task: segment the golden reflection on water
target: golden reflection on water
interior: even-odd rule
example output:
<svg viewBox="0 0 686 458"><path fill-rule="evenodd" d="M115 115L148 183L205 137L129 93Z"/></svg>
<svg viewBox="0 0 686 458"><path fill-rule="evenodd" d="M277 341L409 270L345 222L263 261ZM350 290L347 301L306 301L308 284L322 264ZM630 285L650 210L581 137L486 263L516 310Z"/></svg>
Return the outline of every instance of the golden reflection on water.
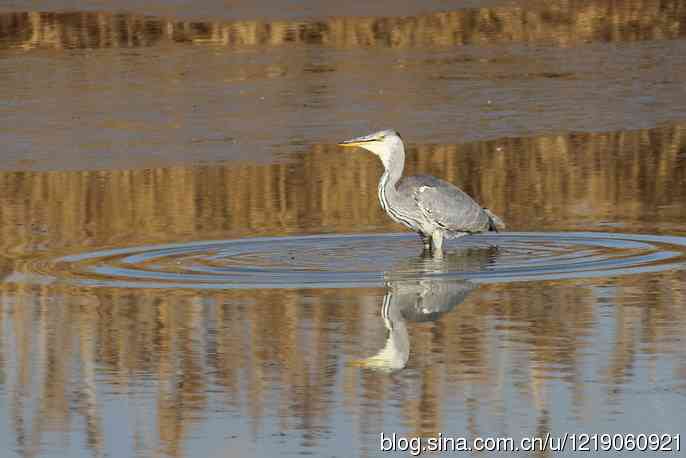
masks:
<svg viewBox="0 0 686 458"><path fill-rule="evenodd" d="M582 230L682 234L686 213L686 128L677 105L661 106L666 93L679 102L680 81L679 62L664 64L658 40L671 40L668 56L678 55L686 27L686 9L680 1L623 0L540 3L529 8L519 4L400 17L339 16L315 20L186 21L124 13L2 13L0 21L0 71L15 79L0 95L0 121L15 121L3 138L10 152L0 165L0 357L0 407L9 421L0 426L0 440L21 457L64 452L70 440L77 454L110 455L116 446L142 456L249 455L345 452L376 456L379 426L407 434L520 435L584 428L641 428L647 415L665 432L679 425L686 385L684 270L610 278L479 285L434 320L406 320L403 326L411 348L400 370L390 375L348 364L377 353L389 338L380 307L402 284L368 288L203 291L73 287L60 283L28 284L19 276L41 270L43 259L100 248L269 235L399 231L378 206L376 188L382 167L370 154L340 150L322 124L337 125L344 109L331 102L358 95L365 103L339 129L353 129L350 119L380 113L391 120L424 118L447 138L460 138L455 126L482 111L496 121L477 125L496 137L503 125L552 116L557 121L526 130L531 136L467 143L428 143L434 132L409 145L407 174L428 173L453 181L501 216L516 230ZM566 97L588 101L608 91L613 91L588 110L608 110L596 132L537 135L538 129L557 133L576 119L559 102ZM585 48L571 70L558 63L568 55L546 60L535 54L538 44L563 49L589 43L652 41L649 47ZM246 129L245 137L273 136L290 142L276 161L253 162L251 145L231 143ZM423 72L384 80L400 99L373 92L378 61L394 68L422 67ZM251 97L232 105L216 94L241 94L258 80L284 77L292 56L304 70L293 80L253 87ZM200 162L206 155L178 161L209 143L246 155L243 162ZM652 127L664 116L671 122L641 131L607 127L627 106L638 107L631 121ZM307 51L244 62L235 56L247 49L292 47ZM659 86L653 101L635 101L634 77L647 87ZM518 58L482 45L531 45ZM423 52L464 45L482 47L471 55ZM93 166L96 159L127 154L136 160L113 162L118 169ZM159 46L160 54L122 57L127 48ZM223 50L189 65L188 49ZM57 148L60 164L40 170L40 154L49 155ZM588 56L613 68L601 77L589 69ZM100 56L63 52L75 48L114 48ZM521 99L488 108L498 93L508 99L512 87ZM263 109L250 109L264 89L272 96ZM139 166L162 149L157 167ZM422 52L407 59L392 53L409 48ZM340 79L315 79L350 66ZM468 105L475 93L484 93L483 107ZM349 57L351 48L373 48L369 54ZM169 104L143 108L138 98ZM47 101L60 109L42 119ZM25 67L34 70L34 84L26 83ZM432 287L420 286L425 306ZM512 116L512 106L534 117ZM169 144L176 144L180 152L172 161ZM537 88L539 80L547 81L541 100ZM318 53L341 51L329 61ZM67 68L54 79L39 76ZM255 445L280 441L272 450Z"/></svg>
<svg viewBox="0 0 686 458"><path fill-rule="evenodd" d="M315 145L305 154L292 155L288 161L260 165L236 163L123 170L30 172L0 172L0 227L3 252L18 257L37 252L58 252L87 246L130 245L258 235L335 232L339 233L402 230L381 211L375 194L382 167L371 154L344 151L333 145ZM676 124L648 130L613 133L582 133L453 145L415 145L409 149L406 174L429 173L457 184L483 204L502 216L514 230L562 230L583 229L681 233L686 210L681 204L686 198L686 124Z"/></svg>
<svg viewBox="0 0 686 458"><path fill-rule="evenodd" d="M104 430L109 399L148 400L155 417L153 424L135 420L136 449L143 455L157 448L169 456L183 456L194 431L218 411L242 415L256 438L268 433L270 418L278 418L280 432L304 433L304 447L319 451L340 421L339 401L358 426L360 448L373 450L379 426L400 411L398 428L424 436L452 430L456 417L464 419L467 434L484 435L505 416L535 417L539 435L551 431L550 418L556 411L551 390L569 392L572 419L584 423L598 401L587 379L600 383L603 402L631 410L621 390L653 365L671 366L672 381L656 373L654 383L673 393L686 390L686 361L681 344L686 323L683 271L612 279L482 285L439 320L405 325L411 349L406 369L396 378L346 365L352 360L368 357L383 348L385 327L379 312L384 293L378 289L255 290L214 292L137 290L3 283L0 289L0 365L10 406L12 436L20 455L37 456L50 434L68 432L76 417L85 422L86 447L99 453L107 447ZM336 233L399 230L379 209L375 190L381 167L365 153L343 153L333 146L319 145L285 163L251 165L236 163L137 170L18 172L0 172L0 210L4 274L11 275L15 260L83 250L86 246L128 246L145 243L326 231ZM674 232L684 217L684 125L678 124L649 130L602 134L575 134L462 145L419 145L411 148L408 173L429 172L452 180L505 216L514 228L527 230L591 228ZM513 409L511 396L524 404Z"/></svg>
<svg viewBox="0 0 686 458"><path fill-rule="evenodd" d="M587 0L574 2L555 1L526 6L518 4L488 8L470 9L405 17L338 17L307 21L234 21L230 22L184 21L157 18L143 15L93 12L55 13L26 12L0 14L0 45L22 48L97 48L151 46L172 42L219 45L234 48L312 44L339 47L425 47L467 45L486 45L500 43L541 43L570 46L591 41L628 41L669 39L683 36L686 31L686 9L681 1L660 2L653 0L593 1Z"/></svg>
<svg viewBox="0 0 686 458"><path fill-rule="evenodd" d="M586 393L588 377L603 385L603 403L617 403L630 410L622 391L648 364L669 364L674 372L674 385L659 379L652 382L673 392L686 390L686 362L681 344L686 317L683 305L683 272L653 277L626 277L605 283L618 291L608 327L615 333L607 348L596 348L594 338L603 322L592 281L578 281L574 287L555 283L537 283L513 286L483 286L438 321L408 326L411 356L402 384L386 375L340 366L341 362L372 354L383 346L383 325L377 311L382 298L376 290L313 290L305 296L299 291L196 293L113 290L76 291L50 287L4 287L2 294L4 333L0 338L5 389L11 401L11 422L17 447L32 456L50 432L65 432L77 417L86 421L89 448L103 448L104 396L135 403L137 396L151 396L156 425L141 425L139 433L152 429L153 443L139 444L145 453L157 443L170 456L181 456L190 432L216 411L239 412L251 423L252 434L260 437L270 416L278 416L283 431L330 431L339 388L350 416L359 419L362 434L375 435L392 405L400 405L404 430L425 436L452 429L447 419L463 408L476 436L488 432L482 418L498 420L504 415L522 415L522 408L507 407L509 388L541 421L554 406L550 389L558 385L571 396L572 417L582 422L598 408ZM639 305L622 304L623 291L642 291ZM142 385L146 379L155 382L144 391ZM598 369L588 373L589 359Z"/></svg>

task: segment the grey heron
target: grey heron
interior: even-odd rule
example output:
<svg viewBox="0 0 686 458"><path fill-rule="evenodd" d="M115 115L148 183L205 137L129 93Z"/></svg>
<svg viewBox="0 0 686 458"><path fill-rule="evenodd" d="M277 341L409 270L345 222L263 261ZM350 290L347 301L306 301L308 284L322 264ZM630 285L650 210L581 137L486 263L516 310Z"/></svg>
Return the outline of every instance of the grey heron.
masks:
<svg viewBox="0 0 686 458"><path fill-rule="evenodd" d="M467 194L453 184L432 176L418 176L402 177L405 159L405 151L403 142L396 130L388 129L341 142L338 146L349 147L360 147L368 150L380 158L385 170L378 183L378 196L382 207L393 220L407 226L419 234L426 249L436 256L442 256L444 238L455 238L470 234L504 229L505 225L502 220L487 209L482 207Z"/></svg>
<svg viewBox="0 0 686 458"><path fill-rule="evenodd" d="M497 259L498 251L493 247L486 248L469 248L446 254L445 258L426 257L418 258L406 258L384 274L385 282L385 292L381 308L381 316L387 331L387 338L384 347L371 357L351 361L351 365L389 372L402 369L408 364L411 345L407 322L418 322L435 321L461 304L478 285L459 276L445 274L482 270Z"/></svg>
<svg viewBox="0 0 686 458"><path fill-rule="evenodd" d="M382 301L381 314L385 326L388 332L385 346L373 356L367 358L351 361L351 365L386 371L392 371L403 369L408 363L410 352L410 339L406 321L422 322L438 320L443 314L452 310L466 299L470 292L476 288L477 284L461 279L424 278L412 280L394 280L386 282L386 292Z"/></svg>

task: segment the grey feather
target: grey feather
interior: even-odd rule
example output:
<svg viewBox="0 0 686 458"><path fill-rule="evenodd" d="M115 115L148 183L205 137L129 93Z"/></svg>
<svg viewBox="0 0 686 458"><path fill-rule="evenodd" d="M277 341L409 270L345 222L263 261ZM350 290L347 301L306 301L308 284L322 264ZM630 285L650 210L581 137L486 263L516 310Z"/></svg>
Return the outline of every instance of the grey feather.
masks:
<svg viewBox="0 0 686 458"><path fill-rule="evenodd" d="M411 193L418 206L427 217L434 221L450 233L471 233L487 231L490 226L490 217L482 207L463 191L449 182L430 176L412 176L401 179L397 190L401 193Z"/></svg>

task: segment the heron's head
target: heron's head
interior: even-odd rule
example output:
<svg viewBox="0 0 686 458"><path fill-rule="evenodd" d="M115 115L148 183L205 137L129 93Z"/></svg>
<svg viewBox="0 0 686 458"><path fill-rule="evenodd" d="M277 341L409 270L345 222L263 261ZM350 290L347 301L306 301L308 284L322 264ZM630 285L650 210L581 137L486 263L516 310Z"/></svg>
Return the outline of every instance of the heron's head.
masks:
<svg viewBox="0 0 686 458"><path fill-rule="evenodd" d="M402 140L398 132L392 129L380 131L367 135L344 141L337 145L347 147L360 147L368 150L378 156L387 168L390 163L392 158L403 153L401 160L404 161L404 148Z"/></svg>

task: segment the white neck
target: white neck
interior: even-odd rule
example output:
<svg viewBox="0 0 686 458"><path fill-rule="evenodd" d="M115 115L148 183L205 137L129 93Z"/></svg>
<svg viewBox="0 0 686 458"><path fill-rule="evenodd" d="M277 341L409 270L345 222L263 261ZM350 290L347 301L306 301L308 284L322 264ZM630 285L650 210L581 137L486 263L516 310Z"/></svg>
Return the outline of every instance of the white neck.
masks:
<svg viewBox="0 0 686 458"><path fill-rule="evenodd" d="M401 141L399 141L391 148L385 149L377 153L384 167L385 171L389 178L389 184L394 186L401 177L403 172L405 159L405 154L404 147Z"/></svg>

